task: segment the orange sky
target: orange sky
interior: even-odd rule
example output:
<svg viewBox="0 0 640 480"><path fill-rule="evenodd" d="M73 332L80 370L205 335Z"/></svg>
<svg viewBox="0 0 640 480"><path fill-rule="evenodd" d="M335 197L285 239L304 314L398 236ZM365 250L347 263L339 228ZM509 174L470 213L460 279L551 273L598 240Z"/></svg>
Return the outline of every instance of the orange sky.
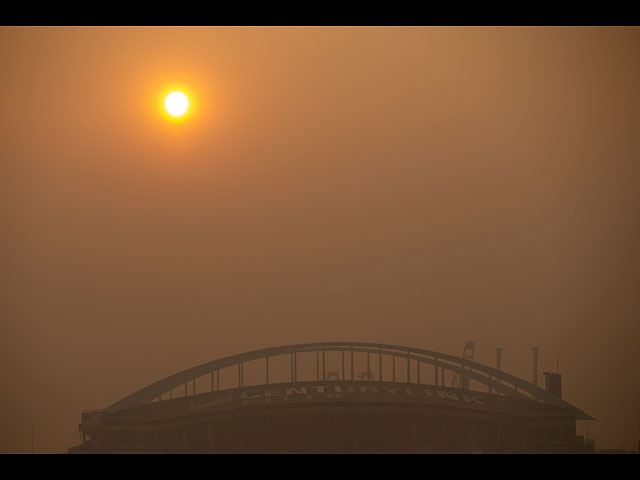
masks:
<svg viewBox="0 0 640 480"><path fill-rule="evenodd" d="M332 340L386 342L460 354L465 340L476 340L478 361L494 365L494 347L502 345L504 370L531 379L531 345L541 346L541 370L553 369L559 352L565 398L597 419L588 429L600 448L637 448L640 409L639 232L640 30L636 28L0 28L2 185L4 306L0 328L1 452L30 452L32 423L36 429L36 452L60 452L77 443L75 432L82 409L103 407L153 381L193 365L227 355L273 345ZM158 96L176 84L189 89L193 109L187 122L170 123L158 111Z"/></svg>

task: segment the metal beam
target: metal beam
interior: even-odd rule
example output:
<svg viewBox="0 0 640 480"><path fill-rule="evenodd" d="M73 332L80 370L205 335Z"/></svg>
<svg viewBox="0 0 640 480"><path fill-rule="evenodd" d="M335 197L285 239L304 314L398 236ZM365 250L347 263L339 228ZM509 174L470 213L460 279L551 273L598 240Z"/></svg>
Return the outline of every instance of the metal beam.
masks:
<svg viewBox="0 0 640 480"><path fill-rule="evenodd" d="M410 360L410 353L411 352L407 351L407 383L411 383L411 377Z"/></svg>
<svg viewBox="0 0 640 480"><path fill-rule="evenodd" d="M367 368L366 377L367 381L371 379L369 377L370 367L370 352L367 352Z"/></svg>
<svg viewBox="0 0 640 480"><path fill-rule="evenodd" d="M323 382L326 378L326 367L325 354L325 350L323 347L322 352L322 376Z"/></svg>
<svg viewBox="0 0 640 480"><path fill-rule="evenodd" d="M395 382L396 380L396 376L395 359L395 354L392 354L392 381Z"/></svg>
<svg viewBox="0 0 640 480"><path fill-rule="evenodd" d="M354 378L354 350L352 345L351 347L350 353L351 355L351 379L353 382Z"/></svg>

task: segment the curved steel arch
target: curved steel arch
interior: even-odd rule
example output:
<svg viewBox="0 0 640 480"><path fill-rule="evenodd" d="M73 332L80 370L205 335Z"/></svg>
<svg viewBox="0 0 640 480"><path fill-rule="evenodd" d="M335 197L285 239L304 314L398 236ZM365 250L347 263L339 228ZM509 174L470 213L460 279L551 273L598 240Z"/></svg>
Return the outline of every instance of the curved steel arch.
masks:
<svg viewBox="0 0 640 480"><path fill-rule="evenodd" d="M148 403L179 386L215 371L254 360L271 357L286 354L327 351L362 352L399 357L433 365L437 368L459 373L488 386L489 391L497 391L516 398L529 398L562 408L575 409L577 420L593 420L593 418L573 405L526 381L502 371L467 359L447 354L417 348L386 344L362 342L325 342L288 345L261 349L234 355L212 361L184 370L153 383L127 396L107 407L104 411L111 412ZM410 375L410 364L407 369Z"/></svg>

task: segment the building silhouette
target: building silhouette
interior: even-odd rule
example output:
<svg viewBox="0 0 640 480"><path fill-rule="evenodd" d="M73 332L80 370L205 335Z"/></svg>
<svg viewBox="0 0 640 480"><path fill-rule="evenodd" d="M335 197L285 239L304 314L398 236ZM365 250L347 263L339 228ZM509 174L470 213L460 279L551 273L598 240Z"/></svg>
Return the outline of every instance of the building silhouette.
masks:
<svg viewBox="0 0 640 480"><path fill-rule="evenodd" d="M569 453L593 451L594 447L576 435L576 420L593 420L589 415L562 399L559 374L546 374L546 389L497 369L466 358L411 347L359 342L326 342L272 347L222 358L177 373L138 390L104 409L83 411L79 427L83 443L68 450L74 452L488 452L548 452ZM288 372L273 368L271 359L283 356L288 359ZM455 386L444 385L445 371L455 380ZM235 381L228 382L230 373Z"/></svg>

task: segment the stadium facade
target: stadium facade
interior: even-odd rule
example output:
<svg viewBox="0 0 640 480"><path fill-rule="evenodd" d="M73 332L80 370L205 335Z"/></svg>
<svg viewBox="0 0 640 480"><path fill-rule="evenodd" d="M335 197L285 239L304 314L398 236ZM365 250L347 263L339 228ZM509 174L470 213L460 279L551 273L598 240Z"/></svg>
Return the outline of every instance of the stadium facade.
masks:
<svg viewBox="0 0 640 480"><path fill-rule="evenodd" d="M590 450L576 433L576 421L593 419L560 397L559 376L550 375L546 390L497 369L463 358L415 348L372 343L331 342L274 347L232 356L194 367L156 382L103 409L83 412L80 425L82 444L68 451L100 453L146 452L150 453L333 452L337 453L520 452L578 453ZM444 385L451 376L461 379L456 388ZM273 381L282 370L285 364L287 381ZM234 376L235 385L229 383L229 374ZM333 365L337 370L328 371L327 364Z"/></svg>

